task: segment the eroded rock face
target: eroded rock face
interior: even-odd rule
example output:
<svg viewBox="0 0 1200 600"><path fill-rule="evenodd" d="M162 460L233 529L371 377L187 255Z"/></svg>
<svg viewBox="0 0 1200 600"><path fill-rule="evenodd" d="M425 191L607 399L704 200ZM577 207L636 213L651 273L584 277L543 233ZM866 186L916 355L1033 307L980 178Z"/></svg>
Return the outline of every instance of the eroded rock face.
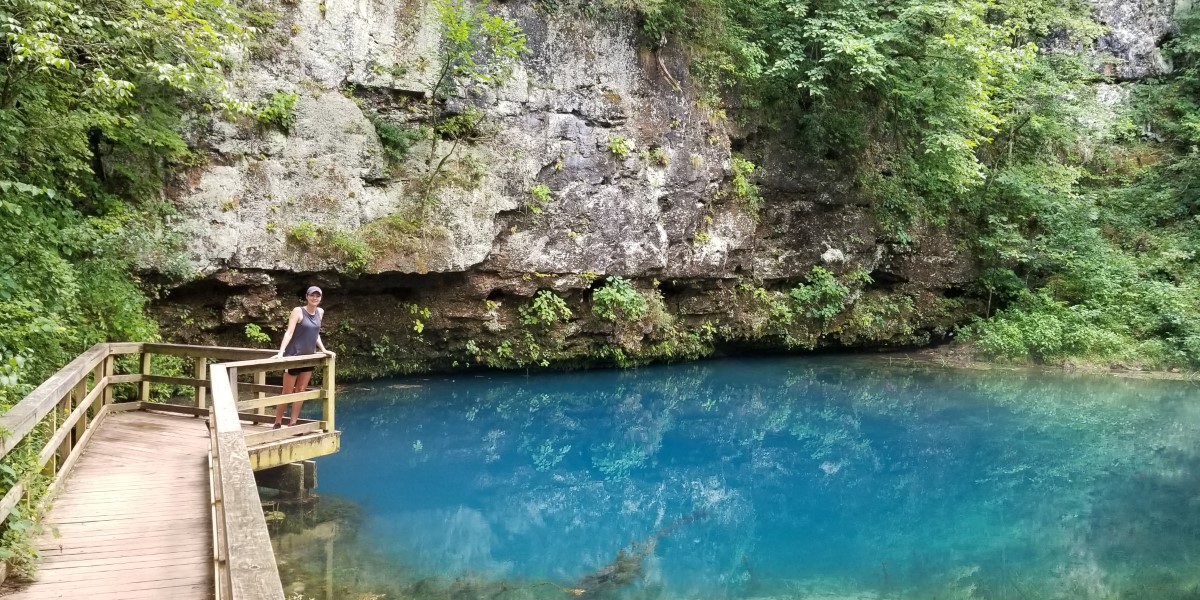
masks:
<svg viewBox="0 0 1200 600"><path fill-rule="evenodd" d="M1174 18L1179 14L1192 8L1192 0L1090 0L1096 20L1109 29L1098 39L1095 50L1101 60L1107 62L1100 69L1105 73L1126 81L1169 72L1171 67L1158 47L1174 29Z"/></svg>
<svg viewBox="0 0 1200 600"><path fill-rule="evenodd" d="M362 374L370 375L479 361L502 365L594 358L697 356L723 340L747 339L782 345L894 344L918 342L961 321L973 308L949 298L975 277L973 264L948 232L930 229L903 248L879 237L874 218L846 172L808 157L768 156L756 175L765 201L757 214L731 190L731 137L722 114L702 108L678 50L642 50L633 19L585 18L576 13L543 14L527 2L506 2L495 9L519 21L531 50L502 88L465 93L438 109L458 113L470 105L486 111L493 131L448 160L449 180L430 195L420 193L431 161L428 143L417 143L402 164L387 161L372 118L415 127L427 114L423 96L437 70L438 33L429 7L419 0L302 0L286 5L265 47L236 82L243 97L260 101L280 91L298 94L294 125L287 134L249 119L201 125L192 141L211 155L211 162L179 176L172 186L195 268L207 277L177 289L156 307L166 327L182 340L245 345L244 324L280 325L309 282L326 288L328 344L358 356ZM770 313L773 303L810 277L817 266L844 279L859 272L846 306L863 306L831 320ZM626 276L650 303L650 313L622 323L601 319L592 311L592 291L612 275ZM538 290L551 290L571 308L573 317L550 326L529 324L520 311ZM348 239L367 245L371 261L357 266ZM550 200L534 202L534 185L550 188ZM618 138L633 145L623 157L612 151Z"/></svg>

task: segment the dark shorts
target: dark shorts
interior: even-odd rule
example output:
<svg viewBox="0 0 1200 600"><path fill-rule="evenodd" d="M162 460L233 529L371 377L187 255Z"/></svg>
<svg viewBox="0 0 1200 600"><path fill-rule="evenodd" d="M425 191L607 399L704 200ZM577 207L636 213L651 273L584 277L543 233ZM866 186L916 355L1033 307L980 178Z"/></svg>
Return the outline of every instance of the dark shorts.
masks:
<svg viewBox="0 0 1200 600"><path fill-rule="evenodd" d="M289 369L285 370L285 373L289 375L296 376L302 373L310 373L314 371L315 367L311 366L306 367L301 367Z"/></svg>

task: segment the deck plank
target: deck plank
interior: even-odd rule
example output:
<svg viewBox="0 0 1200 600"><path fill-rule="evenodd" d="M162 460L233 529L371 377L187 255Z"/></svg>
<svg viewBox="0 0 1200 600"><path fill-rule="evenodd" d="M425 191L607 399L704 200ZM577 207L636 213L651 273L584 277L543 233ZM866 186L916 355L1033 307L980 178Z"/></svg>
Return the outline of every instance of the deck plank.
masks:
<svg viewBox="0 0 1200 600"><path fill-rule="evenodd" d="M44 556L36 581L22 587L6 587L0 593L14 600L35 600L79 597L83 589L87 598L96 600L155 598L186 600L206 600L212 598L212 541L207 457L210 437L204 420L161 413L134 411L111 414L95 433L45 518L46 531L34 542Z"/></svg>

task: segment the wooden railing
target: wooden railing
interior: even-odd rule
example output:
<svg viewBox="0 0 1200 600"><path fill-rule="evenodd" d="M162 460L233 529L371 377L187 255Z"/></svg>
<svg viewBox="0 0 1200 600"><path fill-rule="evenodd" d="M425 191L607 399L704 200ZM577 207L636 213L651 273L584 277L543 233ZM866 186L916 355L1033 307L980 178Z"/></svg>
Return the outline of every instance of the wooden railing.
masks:
<svg viewBox="0 0 1200 600"><path fill-rule="evenodd" d="M296 357L262 359L211 365L212 408L210 421L214 532L216 599L283 599L284 595L249 459L247 445L248 436L243 434L240 411L257 409L304 400L322 399L322 420L303 424L311 428L318 426L326 432L334 432L335 396L335 360L333 356L309 355ZM262 398L264 392L282 390L276 386L267 386L260 382L266 372L307 366L322 367L322 389ZM261 397L247 401L238 401L240 388L248 389ZM239 374L254 374L255 384L238 383ZM290 426L285 433L291 435L298 429ZM275 432L263 432L270 437Z"/></svg>
<svg viewBox="0 0 1200 600"><path fill-rule="evenodd" d="M264 422L271 418L242 412L303 400L321 399L322 413L320 421L307 421L287 434L318 430L334 432L335 396L335 361L333 355L311 355L275 359L273 350L194 346L134 342L97 344L64 367L0 417L0 458L6 457L25 440L46 438L38 449L37 466L50 482L45 498L52 498L99 424L112 412L144 408L161 408L209 417L214 539L214 560L218 600L284 598L247 452L247 439L242 433L241 420ZM282 396L282 386L266 385L266 373L302 366L317 366L322 374L321 389ZM153 384L194 387L197 407L174 407L150 402ZM153 374L152 367L155 354L192 359L193 378ZM30 478L14 483L0 501L0 522L4 521L21 501L29 502ZM117 356L140 355L139 373L115 374ZM115 385L137 384L130 402L113 403ZM253 376L253 382L238 382L239 374ZM214 402L210 412L207 399L210 389ZM243 401L238 392L248 392L253 396ZM213 364L209 361L241 361ZM42 436L32 436L41 427Z"/></svg>
<svg viewBox="0 0 1200 600"><path fill-rule="evenodd" d="M210 471L213 509L215 600L240 598L281 600L284 595L256 485L240 420L238 416L232 380L236 382L236 370L229 374L221 365L212 365L213 408L210 417Z"/></svg>

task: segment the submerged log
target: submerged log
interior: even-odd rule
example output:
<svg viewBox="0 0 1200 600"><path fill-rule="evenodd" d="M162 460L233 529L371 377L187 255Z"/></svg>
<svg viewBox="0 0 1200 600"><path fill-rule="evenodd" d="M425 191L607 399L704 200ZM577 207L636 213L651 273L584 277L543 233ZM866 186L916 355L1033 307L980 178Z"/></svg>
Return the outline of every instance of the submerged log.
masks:
<svg viewBox="0 0 1200 600"><path fill-rule="evenodd" d="M575 595L585 598L595 598L607 592L621 588L633 583L641 577L645 558L654 552L659 539L686 525L694 522L707 516L707 509L700 509L661 528L643 540L632 542L629 546L619 549L613 561L596 571L580 579L570 591Z"/></svg>

